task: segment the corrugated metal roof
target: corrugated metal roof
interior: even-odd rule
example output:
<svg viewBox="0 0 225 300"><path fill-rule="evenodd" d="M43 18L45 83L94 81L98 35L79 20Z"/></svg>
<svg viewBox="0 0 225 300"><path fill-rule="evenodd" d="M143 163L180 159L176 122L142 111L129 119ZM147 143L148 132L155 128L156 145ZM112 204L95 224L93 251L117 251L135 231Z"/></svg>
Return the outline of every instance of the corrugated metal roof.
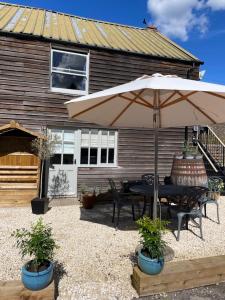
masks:
<svg viewBox="0 0 225 300"><path fill-rule="evenodd" d="M0 31L20 34L24 34L73 43L131 52L161 57L171 58L188 61L199 61L197 58L167 38L155 29L145 28L140 28L117 24L83 18L46 10L16 5L0 2Z"/></svg>

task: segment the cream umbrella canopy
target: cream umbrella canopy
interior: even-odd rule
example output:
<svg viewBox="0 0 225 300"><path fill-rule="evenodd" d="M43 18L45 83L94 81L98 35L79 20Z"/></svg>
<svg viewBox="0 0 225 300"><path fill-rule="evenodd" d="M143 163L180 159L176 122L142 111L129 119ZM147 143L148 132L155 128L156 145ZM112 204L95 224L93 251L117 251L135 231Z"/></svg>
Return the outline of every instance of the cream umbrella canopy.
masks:
<svg viewBox="0 0 225 300"><path fill-rule="evenodd" d="M225 122L225 86L198 81L185 79L170 75L155 74L151 76L144 76L128 83L85 96L74 99L65 103L69 113L69 117L78 120L94 123L105 127L126 128L154 128L155 156L155 166L154 173L156 179L158 171L158 128L198 125L209 125ZM154 180L154 195L153 218L157 217L158 180Z"/></svg>

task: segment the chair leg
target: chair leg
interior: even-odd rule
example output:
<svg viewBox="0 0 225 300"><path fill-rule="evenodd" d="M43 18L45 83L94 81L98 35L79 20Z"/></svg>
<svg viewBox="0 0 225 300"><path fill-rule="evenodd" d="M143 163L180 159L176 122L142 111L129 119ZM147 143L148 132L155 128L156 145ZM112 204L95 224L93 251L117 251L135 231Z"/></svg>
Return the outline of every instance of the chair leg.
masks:
<svg viewBox="0 0 225 300"><path fill-rule="evenodd" d="M134 203L132 203L132 211L133 221L135 221L135 214Z"/></svg>
<svg viewBox="0 0 225 300"><path fill-rule="evenodd" d="M144 198L144 204L142 212L142 218L144 215L146 210L147 200L145 196Z"/></svg>
<svg viewBox="0 0 225 300"><path fill-rule="evenodd" d="M114 201L113 206L113 210L112 223L114 223L115 215L115 207L116 209L115 205L116 206Z"/></svg>
<svg viewBox="0 0 225 300"><path fill-rule="evenodd" d="M215 199L215 203L217 207L217 216L218 224L220 224L219 210L219 205L217 201Z"/></svg>
<svg viewBox="0 0 225 300"><path fill-rule="evenodd" d="M204 204L204 215L206 219L207 217L207 215L206 204Z"/></svg>
<svg viewBox="0 0 225 300"><path fill-rule="evenodd" d="M199 221L200 235L201 239L204 240L203 237L202 224L202 216L199 217Z"/></svg>
<svg viewBox="0 0 225 300"><path fill-rule="evenodd" d="M178 230L177 237L177 241L179 241L180 237L180 233L182 222L182 220L183 216L179 215L178 216Z"/></svg>
<svg viewBox="0 0 225 300"><path fill-rule="evenodd" d="M115 225L116 229L118 229L119 221L120 214L121 206L119 203L117 206L117 214L116 227Z"/></svg>

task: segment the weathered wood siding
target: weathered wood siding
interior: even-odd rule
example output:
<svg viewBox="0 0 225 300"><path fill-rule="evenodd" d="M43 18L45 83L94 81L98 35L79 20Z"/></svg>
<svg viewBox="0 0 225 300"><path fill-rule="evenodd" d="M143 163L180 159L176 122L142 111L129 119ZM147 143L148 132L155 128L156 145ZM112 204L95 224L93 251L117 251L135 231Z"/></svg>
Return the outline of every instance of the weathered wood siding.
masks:
<svg viewBox="0 0 225 300"><path fill-rule="evenodd" d="M152 58L145 56L117 52L83 48L76 47L72 45L54 44L41 40L27 39L20 37L0 35L0 125L8 123L12 120L16 120L24 126L34 130L39 130L41 126L55 126L59 127L68 126L76 127L87 126L73 121L69 121L64 102L73 98L73 96L59 93L51 92L50 87L50 48L88 52L90 50L90 82L89 91L90 93L121 84L146 74L150 75L157 72L164 74L176 74L182 77L187 77L188 70L192 67L192 63L165 60ZM103 183L108 176L137 178L142 174L153 170L153 139L152 131L140 130L119 130L118 161L119 168L114 169L98 168L80 168L78 176L78 186L85 182ZM179 149L183 139L184 133L184 129L167 129L161 131L159 155L160 161L159 169L161 175L169 174L171 166L171 161L173 153ZM197 79L198 73L198 65L191 73L192 78Z"/></svg>

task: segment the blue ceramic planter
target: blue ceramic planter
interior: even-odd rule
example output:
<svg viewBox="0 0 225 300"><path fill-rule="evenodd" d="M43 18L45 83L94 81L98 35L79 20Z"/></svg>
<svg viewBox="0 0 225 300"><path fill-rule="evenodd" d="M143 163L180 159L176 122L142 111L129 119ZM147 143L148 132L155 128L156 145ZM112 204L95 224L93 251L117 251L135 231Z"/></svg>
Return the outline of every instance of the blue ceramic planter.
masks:
<svg viewBox="0 0 225 300"><path fill-rule="evenodd" d="M51 261L49 266L46 270L39 272L30 272L26 270L26 265L22 267L22 272L21 277L22 275L22 281L25 287L31 290L35 291L43 289L48 286L51 281L52 281L53 273L53 263L52 265Z"/></svg>
<svg viewBox="0 0 225 300"><path fill-rule="evenodd" d="M152 259L143 255L140 250L138 253L138 265L141 270L145 273L150 275L154 275L159 274L162 270L164 266L164 258L156 259Z"/></svg>

